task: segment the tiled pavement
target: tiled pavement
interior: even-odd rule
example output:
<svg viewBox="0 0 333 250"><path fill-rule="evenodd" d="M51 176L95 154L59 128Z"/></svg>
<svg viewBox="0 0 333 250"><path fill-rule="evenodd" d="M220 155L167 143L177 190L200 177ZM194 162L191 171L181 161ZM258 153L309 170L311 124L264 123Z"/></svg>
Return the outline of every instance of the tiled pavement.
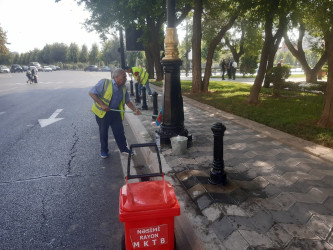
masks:
<svg viewBox="0 0 333 250"><path fill-rule="evenodd" d="M162 155L169 168L168 175L173 180L177 195L184 195L183 189L191 199L181 198L182 211L190 211L189 206L193 207L190 219L205 249L333 249L333 164L330 160L333 155L333 150L313 145L306 147L308 152L301 150L308 143L297 138L287 135L280 136L281 132L226 113L184 97L185 128L193 135L193 140L185 155L177 156L172 154L172 149L168 146L162 146ZM224 138L224 163L229 183L225 186L216 186L208 183L213 160L213 134L210 127L216 122L222 122L226 127ZM146 141L153 141L155 137L155 131L159 129L149 116L138 116L133 121L139 121L148 132L144 136ZM148 103L149 110L143 112L152 114L152 103ZM325 151L325 156L320 159L321 153L317 149ZM270 136L275 134L280 134L276 139ZM155 87L156 91L161 95L161 90Z"/></svg>

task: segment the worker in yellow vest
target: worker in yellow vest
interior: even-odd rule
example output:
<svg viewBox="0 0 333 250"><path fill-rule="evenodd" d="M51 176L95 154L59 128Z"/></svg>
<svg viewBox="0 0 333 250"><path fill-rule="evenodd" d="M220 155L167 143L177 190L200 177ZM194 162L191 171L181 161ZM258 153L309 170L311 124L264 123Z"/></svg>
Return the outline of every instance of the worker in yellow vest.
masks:
<svg viewBox="0 0 333 250"><path fill-rule="evenodd" d="M145 86L147 91L148 95L152 95L152 92L149 85L149 75L143 68L135 67L127 67L127 65L124 69L127 73L131 73L139 84L138 91L138 93L141 97L142 87L143 86Z"/></svg>
<svg viewBox="0 0 333 250"><path fill-rule="evenodd" d="M130 100L129 95L125 86L126 80L126 74L124 70L120 69L116 69L113 73L113 80L105 79L100 80L90 91L89 94L94 101L92 108L93 113L95 114L97 123L99 127L100 140L101 146L101 158L105 159L109 156L108 139L108 133L109 127L111 127L115 140L119 149L122 154L134 154L128 149L122 121L124 117L125 104L132 110L135 115L140 115L141 113L133 104Z"/></svg>

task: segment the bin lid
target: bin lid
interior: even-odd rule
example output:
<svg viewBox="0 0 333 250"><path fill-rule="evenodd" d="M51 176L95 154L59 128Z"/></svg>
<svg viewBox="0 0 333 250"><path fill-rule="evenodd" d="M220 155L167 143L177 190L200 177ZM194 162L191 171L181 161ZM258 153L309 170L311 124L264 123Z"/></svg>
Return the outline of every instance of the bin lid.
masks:
<svg viewBox="0 0 333 250"><path fill-rule="evenodd" d="M120 208L125 211L133 211L153 210L165 208L170 208L174 206L177 201L172 185L168 182L163 180L157 181L150 181L134 183L129 183L125 185L121 188L120 196Z"/></svg>

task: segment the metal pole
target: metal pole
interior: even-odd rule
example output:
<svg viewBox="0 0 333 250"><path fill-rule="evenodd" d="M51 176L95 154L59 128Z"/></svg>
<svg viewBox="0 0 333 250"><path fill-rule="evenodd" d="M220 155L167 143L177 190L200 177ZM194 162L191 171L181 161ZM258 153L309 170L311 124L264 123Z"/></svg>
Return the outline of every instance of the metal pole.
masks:
<svg viewBox="0 0 333 250"><path fill-rule="evenodd" d="M140 98L138 91L138 88L139 84L137 81L135 84L135 90L136 94L135 97L136 95L135 102L137 103L141 103Z"/></svg>
<svg viewBox="0 0 333 250"><path fill-rule="evenodd" d="M168 20L165 41L165 56L161 62L164 68L164 95L162 107L163 107L163 116L162 123L158 132L162 143L170 144L170 138L179 135L186 136L190 141L192 137L184 127L184 118L183 101L181 93L180 74L180 66L182 63L179 57L177 32L175 26L175 0L167 0L167 16Z"/></svg>
<svg viewBox="0 0 333 250"><path fill-rule="evenodd" d="M120 41L120 46L119 50L121 59L121 68L124 69L126 64L125 63L124 47L123 32L121 27L119 31Z"/></svg>
<svg viewBox="0 0 333 250"><path fill-rule="evenodd" d="M142 110L148 110L147 102L146 97L146 88L144 85L142 88L142 97L143 103Z"/></svg>
<svg viewBox="0 0 333 250"><path fill-rule="evenodd" d="M223 148L223 138L226 127L221 123L217 122L212 126L211 130L213 131L214 137L214 154L213 167L210 172L210 177L208 181L210 183L216 185L220 184L225 185L227 184L227 176L224 170Z"/></svg>
<svg viewBox="0 0 333 250"><path fill-rule="evenodd" d="M133 84L133 80L130 80L130 96L134 96Z"/></svg>
<svg viewBox="0 0 333 250"><path fill-rule="evenodd" d="M153 114L152 119L154 120L156 119L156 115L158 115L158 94L155 90L152 95L153 97Z"/></svg>

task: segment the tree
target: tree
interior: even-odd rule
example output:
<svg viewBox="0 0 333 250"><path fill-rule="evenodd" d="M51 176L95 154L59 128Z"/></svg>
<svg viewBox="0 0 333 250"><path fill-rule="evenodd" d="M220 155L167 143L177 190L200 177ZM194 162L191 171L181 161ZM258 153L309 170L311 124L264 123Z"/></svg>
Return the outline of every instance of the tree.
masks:
<svg viewBox="0 0 333 250"><path fill-rule="evenodd" d="M4 55L9 53L9 51L6 45L7 44L8 44L7 40L7 36L6 31L5 33L0 25L0 55Z"/></svg>
<svg viewBox="0 0 333 250"><path fill-rule="evenodd" d="M235 22L234 28L232 33L227 35L224 37L225 43L230 50L233 56L233 58L239 65L239 60L241 56L245 53L244 49L245 39L245 25L248 20L240 20L239 22ZM240 39L237 39L237 32L238 34L240 33L241 34Z"/></svg>
<svg viewBox="0 0 333 250"><path fill-rule="evenodd" d="M240 16L245 15L245 13L251 9L252 5L251 1L210 1L199 1L195 0L195 4L193 22L193 40L197 43L193 43L192 52L193 56L192 73L193 77L192 86L192 92L204 92L208 91L209 84L215 51L221 44L221 40L225 35L228 30L232 27L236 19ZM203 39L208 46L204 78L201 81L201 62L198 62L199 58L196 58L199 53L201 43L199 43L199 36L201 40L202 30L204 31ZM202 24L205 28L201 30L201 21L203 12L204 12L204 16ZM200 4L201 6L201 13L200 10Z"/></svg>
<svg viewBox="0 0 333 250"><path fill-rule="evenodd" d="M289 4L288 0L282 0L270 1L262 0L258 2L258 5L252 10L254 11L253 16L257 16L258 19L264 18L264 27L265 37L263 47L261 52L259 69L253 85L249 96L245 102L249 104L258 104L259 95L261 88L266 72L270 70L273 67L274 59L278 46L282 38L283 33L286 26L286 12L291 8L292 0L291 0ZM274 21L278 20L278 27L275 34L273 34L274 28ZM266 81L266 86L269 85Z"/></svg>
<svg viewBox="0 0 333 250"><path fill-rule="evenodd" d="M328 45L328 77L326 90L325 95L325 102L323 110L320 118L318 122L318 126L333 128L333 6L331 0L323 0L319 1L309 0L308 1L302 0L308 3L306 7L307 17L306 21L308 25L319 28L322 30L326 30ZM317 11L312 11L315 9Z"/></svg>
<svg viewBox="0 0 333 250"><path fill-rule="evenodd" d="M319 70L320 70L327 60L328 56L328 37L322 36L322 40L321 38L320 41L325 41L324 44L324 49L321 50L321 57L314 67L313 66L312 70L307 61L305 52L303 49L303 40L305 33L305 27L303 23L302 25L302 21L299 21L299 35L298 39L296 43L293 43L289 38L287 34L287 32L285 32L284 36L285 42L289 50L298 60L302 66L303 69L306 75L306 82L316 82L317 78L317 74Z"/></svg>
<svg viewBox="0 0 333 250"><path fill-rule="evenodd" d="M119 39L115 36L114 35L113 39L104 43L101 52L101 60L103 60L105 64L106 65L113 64L117 64L117 62L120 62L120 55L118 51L119 43Z"/></svg>
<svg viewBox="0 0 333 250"><path fill-rule="evenodd" d="M51 45L47 45L49 44L45 45L40 54L41 62L43 63L50 64L51 62L51 47L52 49Z"/></svg>
<svg viewBox="0 0 333 250"><path fill-rule="evenodd" d="M332 75L333 69L333 26L332 24L329 38L328 53L328 78L326 91L326 95L324 108L322 112L322 114L317 124L324 127L328 127L333 128L333 73ZM332 13L332 8L331 10L331 15ZM331 21L333 21L332 18Z"/></svg>
<svg viewBox="0 0 333 250"><path fill-rule="evenodd" d="M99 55L99 50L97 44L93 44L89 54L89 62L92 64L97 64Z"/></svg>
<svg viewBox="0 0 333 250"><path fill-rule="evenodd" d="M222 38L230 28L231 28L237 17L236 13L227 18L227 22L222 26L221 26L219 31L216 35L211 41L209 47L206 64L204 77L203 82L203 88L200 90L207 93L209 85L209 81L211 74L211 72L213 57L216 46L220 43Z"/></svg>
<svg viewBox="0 0 333 250"><path fill-rule="evenodd" d="M79 55L80 53L78 45L75 43L71 43L68 49L67 57L69 62L77 63L78 61Z"/></svg>
<svg viewBox="0 0 333 250"><path fill-rule="evenodd" d="M285 54L285 55L283 59L283 62L284 64L293 65L295 64L295 57L291 54L293 53L288 52L286 53Z"/></svg>
<svg viewBox="0 0 333 250"><path fill-rule="evenodd" d="M191 48L191 39L193 32L191 18L191 12L186 19L185 27L185 31L186 33L184 39L180 45L178 47L180 55L180 59L181 57L182 61L185 61L185 64L181 65L185 68L186 76L188 76L190 65L189 52L190 54Z"/></svg>
<svg viewBox="0 0 333 250"><path fill-rule="evenodd" d="M89 59L88 50L87 46L84 43L81 48L80 54L79 57L79 61L82 63L87 63Z"/></svg>
<svg viewBox="0 0 333 250"><path fill-rule="evenodd" d="M200 93L203 89L203 84L201 76L201 48L202 28L201 21L203 10L203 0L194 0L194 4L193 25L192 48L192 92L195 93Z"/></svg>
<svg viewBox="0 0 333 250"><path fill-rule="evenodd" d="M62 62L62 63L66 62L66 58L68 46L63 43L55 43L52 45L51 54L52 62Z"/></svg>
<svg viewBox="0 0 333 250"><path fill-rule="evenodd" d="M154 66L156 71L157 80L161 80L163 75L160 60L160 45L163 40L163 25L166 19L166 0L147 0L143 2L138 0L124 0L120 1L98 0L76 0L79 4L84 3L91 14L90 18L85 23L88 30L94 30L100 34L103 39L106 39L107 35L115 31L116 29L132 27L142 28L143 34L142 39L145 49L148 68L147 70L150 75L155 75L151 68ZM181 1L177 1L177 24L185 18L187 14L191 9L191 5L189 4L189 0L183 0ZM57 3L60 0L56 0Z"/></svg>
<svg viewBox="0 0 333 250"><path fill-rule="evenodd" d="M31 56L30 58L31 62L36 62L40 61L40 50L36 48L31 52Z"/></svg>
<svg viewBox="0 0 333 250"><path fill-rule="evenodd" d="M256 56L243 55L245 56L241 57L241 62L239 67L240 71L243 75L244 76L246 74L254 74L257 67L258 59L258 57Z"/></svg>

